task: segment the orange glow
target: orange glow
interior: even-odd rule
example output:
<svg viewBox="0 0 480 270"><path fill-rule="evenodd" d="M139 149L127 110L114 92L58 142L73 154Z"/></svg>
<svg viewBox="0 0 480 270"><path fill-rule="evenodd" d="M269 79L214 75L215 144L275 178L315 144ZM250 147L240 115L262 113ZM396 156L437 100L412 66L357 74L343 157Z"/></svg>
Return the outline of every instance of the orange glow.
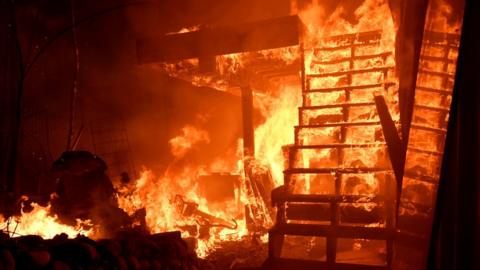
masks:
<svg viewBox="0 0 480 270"><path fill-rule="evenodd" d="M94 229L89 221L85 221L77 220L77 225L73 227L61 223L56 216L50 214L50 205L43 207L35 203L31 204L33 210L29 212L21 212L21 216L6 219L0 215L0 225L6 232L12 236L33 235L38 235L44 238L49 239L53 238L55 235L63 233L67 234L71 239L79 234L92 237L95 233Z"/></svg>
<svg viewBox="0 0 480 270"><path fill-rule="evenodd" d="M294 140L293 135L293 126L298 124L297 108L301 105L301 95L299 94L298 87L286 86L280 89L278 97L264 96L257 95L255 98L256 103L261 103L256 106L262 109L262 113L266 120L264 123L255 129L255 148L256 158L270 167L273 178L276 186L283 184L284 156L283 158L282 146L292 144Z"/></svg>
<svg viewBox="0 0 480 270"><path fill-rule="evenodd" d="M253 84L245 73L259 63L267 63L272 66L289 65L300 61L301 52L304 58L305 75L322 74L309 80L309 89L332 88L332 91L315 91L302 93L299 82L277 81L271 84L273 89L254 89L254 108L262 114L263 122L255 128L255 157L257 162L269 169L275 186L283 185L286 159L284 145L311 146L330 144L361 144L367 147L328 147L320 149L302 149L297 151L292 162L294 168L345 168L362 169L377 168L391 170L388 154L378 125L349 126L343 129L336 126L316 127L320 125L345 122L344 108L340 106L317 109L304 109L299 112L298 107L311 107L352 104L347 113L348 121L374 124L380 121L373 102L374 95L384 95L395 122L399 119L397 79L395 73L395 26L386 0L366 0L353 12L355 24L343 17L347 11L340 7L330 14L326 14L317 0L305 9L298 10L298 15L306 27L301 46L216 56L216 71L204 74L199 73L198 59L189 59L172 63L152 64L151 66L171 76L187 80L197 86L206 86L225 91L244 83ZM147 228L153 233L180 229L184 237L195 237L198 241L197 251L200 256L205 256L214 249L219 241L241 239L249 234L246 223L244 209L253 199L248 196L243 167L242 141L238 141L237 150L234 154L197 165L181 163L182 159L201 144L211 143L208 132L193 124L188 124L179 130L179 134L169 140L170 152L174 158L168 168L161 175L145 167L133 187L122 189L118 197L119 206L130 214L145 207ZM219 203L209 202L201 193L198 181L199 176L217 172L225 172L239 176L239 184L235 187L233 199ZM81 226L73 228L57 223L56 218L47 217L49 209L36 205L31 213L24 213L18 222L18 232L37 234L64 231L73 236L81 230ZM340 191L342 195L379 195L386 177L373 173L346 173L342 175ZM335 194L334 175L327 173L323 175L304 175L298 178L293 189L294 194ZM409 142L415 147L434 151L438 145L438 141L427 136L427 131L413 130L419 134ZM439 107L448 105L449 101L428 93L419 93L416 97L416 104ZM433 126L443 120L440 116L430 111L414 118L415 123L426 126ZM443 89L444 82L429 73L419 77L419 82L425 82L425 87ZM430 169L436 170L435 160L425 155L409 155L408 164L428 163ZM451 72L431 59L423 62L424 67L437 72ZM350 38L369 32L375 42L360 41L350 46ZM444 25L445 17L451 13L451 8L444 6L433 24ZM212 220L199 222L200 218L182 208L185 203ZM379 204L360 200L352 206L370 211ZM437 57L443 57L443 51L434 46L422 54ZM377 85L366 89L346 90L348 86ZM304 126L297 134L298 142L294 141L294 126ZM31 226L26 226L34 222L31 217L48 223ZM347 75L340 75L349 70L363 71ZM199 27L180 30L180 33L194 31ZM415 165L409 165L406 171L414 169ZM367 226L381 226L379 222ZM442 32L459 26L453 25ZM81 231L89 235L93 231ZM340 35L344 38L331 38Z"/></svg>
<svg viewBox="0 0 480 270"><path fill-rule="evenodd" d="M199 130L191 125L188 125L182 128L182 134L169 140L170 149L172 154L177 158L182 158L192 147L194 145L200 142L210 143L209 136L207 132L203 130Z"/></svg>
<svg viewBox="0 0 480 270"><path fill-rule="evenodd" d="M199 240L197 251L202 257L215 248L216 242L228 239L240 239L247 234L243 207L253 201L247 195L243 170L242 144L240 140L236 156L223 157L200 166L186 165L179 169L173 164L159 177L146 168L137 182L133 192L128 196L119 196L119 203L129 214L142 207L146 207L148 228L153 232L182 229L184 236L194 236ZM340 7L329 16L325 15L320 5L314 4L303 10L299 10L299 16L306 27L303 41L305 74L345 71L351 69L371 69L379 67L391 68L385 76L383 72L358 73L351 76L351 82L347 82L340 75L311 80L311 88L339 87L350 85L381 84L388 83L392 85L387 92L383 85L375 89L352 91L348 99L349 103L373 102L374 94L381 94L385 96L394 119L398 119L397 81L394 70L395 29L387 2L383 0L366 0L354 13L358 23L352 24L343 18L344 10ZM283 146L294 144L294 126L307 124L299 122L298 108L302 106L302 96L300 83L291 81L278 81L272 84L275 89L254 89L254 107L262 114L264 121L255 130L255 159L270 170L275 186L283 185L283 171L286 167ZM243 77L259 63L264 63L288 65L300 60L300 47L290 47L270 50L216 56L216 73L198 74L198 60L192 59L156 66L170 75L190 81L195 85L212 87L224 91L234 87L231 82L239 81L243 83L254 84ZM333 149L318 151L305 150L297 154L295 165L301 167L313 166L366 168L378 166L390 169L390 164L382 142L376 138L378 132L374 127L353 127L347 129L345 143L371 143L371 147L362 148L342 149L345 156L342 164L336 164L338 153ZM220 206L207 202L198 189L198 175L219 171L239 174L242 184L235 189L236 201L226 202ZM210 228L210 237L203 239L197 231L187 230L186 227L201 227L192 216L184 216L175 205L176 194L183 196L184 200L198 204L197 209L226 221L235 220L237 229L216 227ZM351 57L351 49L320 52L315 48L343 46L327 37L339 35L380 30L377 44L359 47L355 54L377 56L372 58L354 60L353 67L341 59ZM170 151L176 159L181 159L198 144L209 142L209 135L194 125L187 125L182 130L182 134L170 140ZM301 129L298 136L300 145L338 143L339 129L335 127L326 127L321 129ZM344 90L325 93L318 92L305 93L305 106L342 104L348 101ZM327 108L319 112L304 111L301 118L310 123L323 123L338 122L342 112L341 108ZM344 187L346 193L353 195L379 192L379 183L375 174L361 175L361 180L354 188ZM379 120L374 106L357 106L350 111L349 116L353 121L374 122ZM319 183L314 177L306 176L305 185L296 187L299 192L325 194L331 192L331 188L324 184L320 188L313 186ZM358 202L355 206L371 211L375 204ZM237 164L232 167L226 164Z"/></svg>
<svg viewBox="0 0 480 270"><path fill-rule="evenodd" d="M200 195L198 183L198 176L212 172L216 172L220 168L228 170L228 161L217 159L209 164L201 166L185 166L178 170L173 166L168 168L162 176L157 176L150 170L144 169L134 187L118 197L119 206L130 214L141 208L146 208L146 222L149 230L153 233L176 230L181 230L183 237L197 237L197 252L199 256L206 256L208 252L214 249L216 241L229 240L237 240L244 236L247 232L243 215L243 205L239 205L240 199L240 186L235 189L235 198L221 205L209 204L205 198ZM182 134L170 140L171 152L176 159L180 159L198 144L210 142L208 132L196 128L187 124L182 130ZM198 204L196 209L211 216L215 224L210 227L206 224L199 224L199 218L194 215L186 213L182 207L182 201ZM231 173L240 172L239 168L234 167L229 169ZM209 231L205 237L200 230L205 229ZM234 162L235 166L241 165Z"/></svg>

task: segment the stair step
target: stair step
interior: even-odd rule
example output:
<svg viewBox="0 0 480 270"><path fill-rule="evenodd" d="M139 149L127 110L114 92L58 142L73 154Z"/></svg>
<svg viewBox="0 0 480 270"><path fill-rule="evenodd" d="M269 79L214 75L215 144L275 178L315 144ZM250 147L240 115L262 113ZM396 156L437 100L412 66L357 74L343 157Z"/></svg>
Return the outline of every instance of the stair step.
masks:
<svg viewBox="0 0 480 270"><path fill-rule="evenodd" d="M425 60L430 61L434 61L447 63L452 64L456 64L456 60L449 58L435 56L425 55L420 55L420 61Z"/></svg>
<svg viewBox="0 0 480 270"><path fill-rule="evenodd" d="M306 89L305 93L306 92L324 92L345 91L351 91L365 89L373 88L386 87L390 87L396 85L395 83L391 83L386 82L386 83L369 84L363 85L354 85L337 87L325 88L314 88Z"/></svg>
<svg viewBox="0 0 480 270"><path fill-rule="evenodd" d="M364 143L377 143L384 142L383 134L381 129L381 125L380 121L357 121L353 122L341 122L319 123L307 125L299 125L294 127L294 145L315 145L324 144L347 143L357 144Z"/></svg>
<svg viewBox="0 0 480 270"><path fill-rule="evenodd" d="M349 62L355 60L362 60L376 58L384 58L388 56L392 55L392 52L384 52L384 53L365 55L355 55L351 57L346 57L335 59L323 61L321 60L312 60L311 63L315 65L327 65L336 64L344 62Z"/></svg>
<svg viewBox="0 0 480 270"><path fill-rule="evenodd" d="M291 145L290 144L289 149L316 149L335 148L368 148L373 147L371 148L378 147L385 147L387 143L381 142L378 143L356 143L358 144L344 143L325 144L309 145Z"/></svg>
<svg viewBox="0 0 480 270"><path fill-rule="evenodd" d="M300 125L294 126L295 129L308 128L315 128L330 127L334 127L353 126L364 126L381 125L381 121L359 121L357 122L341 122L327 123L312 125Z"/></svg>
<svg viewBox="0 0 480 270"><path fill-rule="evenodd" d="M353 74L367 73L374 72L385 72L389 70L393 70L395 68L392 66L387 66L383 67L370 68L362 69L356 69L343 71L333 72L324 73L312 74L307 74L306 77L307 80L314 78L335 77L336 77Z"/></svg>
<svg viewBox="0 0 480 270"><path fill-rule="evenodd" d="M294 259L276 258L268 258L266 262L263 264L262 269L265 270L323 270L388 270L387 266L366 265L358 264L336 263L331 264L327 262L323 261L305 260Z"/></svg>
<svg viewBox="0 0 480 270"><path fill-rule="evenodd" d="M382 31L378 30L371 30L373 31L368 31L353 33L344 34L326 37L321 39L324 42L341 42L342 44L346 43L350 43L357 46L364 46L371 45L368 43L373 41L377 43L380 41L382 35ZM323 47L318 47L313 50L321 50ZM336 46L332 48L337 48ZM331 47L326 47L329 48Z"/></svg>
<svg viewBox="0 0 480 270"><path fill-rule="evenodd" d="M345 103L333 104L314 106L305 106L297 108L301 111L308 110L310 110L329 109L330 108L339 108L365 106L375 106L375 103L373 102L352 102L348 103Z"/></svg>
<svg viewBox="0 0 480 270"><path fill-rule="evenodd" d="M418 148L410 147L408 147L408 151L430 155L439 156L443 156L443 152L435 151L426 150Z"/></svg>
<svg viewBox="0 0 480 270"><path fill-rule="evenodd" d="M281 203L287 202L324 203L361 203L384 202L386 197L379 195L334 195L304 194L284 194L286 195L281 195L274 198L272 196L272 202Z"/></svg>
<svg viewBox="0 0 480 270"><path fill-rule="evenodd" d="M443 77L447 77L454 78L455 76L455 74L454 73L450 73L446 72L436 71L425 69L420 69L419 68L418 73L423 73L431 75Z"/></svg>
<svg viewBox="0 0 480 270"><path fill-rule="evenodd" d="M376 111L375 103L371 102L357 102L353 103L333 104L317 106L309 106L299 107L300 125L314 125L328 123L344 122L379 121Z"/></svg>
<svg viewBox="0 0 480 270"><path fill-rule="evenodd" d="M393 172L393 170L389 168L340 168L336 167L338 168L292 168L285 170L284 169L284 174L288 175L295 174L325 174L332 173L353 174L369 173L382 172L389 172L387 173Z"/></svg>
<svg viewBox="0 0 480 270"><path fill-rule="evenodd" d="M438 177L426 176L428 175L420 174L416 174L412 172L407 170L406 172L405 170L404 177L405 177L416 180L433 184L438 184Z"/></svg>
<svg viewBox="0 0 480 270"><path fill-rule="evenodd" d="M446 133L448 131L445 129L433 127L417 124L413 124L412 123L411 128L423 130L434 132L442 135Z"/></svg>
<svg viewBox="0 0 480 270"><path fill-rule="evenodd" d="M452 90L438 89L428 87L418 86L417 85L416 90L430 92L446 95L450 95L452 94Z"/></svg>
<svg viewBox="0 0 480 270"><path fill-rule="evenodd" d="M387 157L383 156L387 154L387 149L385 145L379 145L371 147L355 147L347 148L349 147L318 148L298 148L294 147L289 149L288 161L291 168L318 168L322 167L333 168L341 168L345 167L364 168L374 166L378 164L384 164L379 166L386 167L385 163L390 164ZM374 162L371 158L367 158L366 155L371 155L376 158Z"/></svg>
<svg viewBox="0 0 480 270"><path fill-rule="evenodd" d="M276 235L294 235L331 237L342 238L354 238L378 240L385 240L392 239L394 234L394 228L376 227L355 226L337 225L304 224L294 224L278 223L270 230L269 234Z"/></svg>
<svg viewBox="0 0 480 270"><path fill-rule="evenodd" d="M414 104L414 108L416 108L428 110L437 112L448 113L450 110L450 108L444 107L435 107L426 105L418 104Z"/></svg>

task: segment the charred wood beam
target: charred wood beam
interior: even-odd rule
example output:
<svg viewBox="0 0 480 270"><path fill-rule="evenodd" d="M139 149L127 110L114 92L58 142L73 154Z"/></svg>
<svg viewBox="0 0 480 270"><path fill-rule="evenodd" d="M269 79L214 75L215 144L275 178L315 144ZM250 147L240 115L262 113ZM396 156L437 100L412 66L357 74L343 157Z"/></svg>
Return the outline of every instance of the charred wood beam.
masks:
<svg viewBox="0 0 480 270"><path fill-rule="evenodd" d="M241 90L242 110L243 132L243 136L244 156L254 156L255 152L254 134L253 115L253 98L252 89L249 87L242 87Z"/></svg>
<svg viewBox="0 0 480 270"><path fill-rule="evenodd" d="M424 29L426 13L428 2L427 0L416 0L398 1L390 0L390 3L394 13L393 13L399 27L396 38L396 60L399 79L399 97L400 117L403 142L405 149L408 143L408 138L413 109L416 81L420 54Z"/></svg>
<svg viewBox="0 0 480 270"><path fill-rule="evenodd" d="M397 195L399 199L402 184L406 150L404 147L403 142L399 135L394 122L389 112L387 105L383 96L375 96L375 103L382 127L382 130L386 141L389 154L392 165L396 179L397 183Z"/></svg>
<svg viewBox="0 0 480 270"><path fill-rule="evenodd" d="M137 40L137 58L139 63L144 63L181 60L181 59L200 58L218 55L260 50L277 48L298 45L301 31L301 24L299 19L296 15L236 25L202 29L198 31L145 38Z"/></svg>
<svg viewBox="0 0 480 270"><path fill-rule="evenodd" d="M202 211L198 209L198 204L190 201L186 201L182 195L177 194L174 199L175 204L177 208L182 215L186 217L194 217L199 224L209 227L222 227L232 229L237 229L237 224L235 220L227 220L216 217L208 213Z"/></svg>

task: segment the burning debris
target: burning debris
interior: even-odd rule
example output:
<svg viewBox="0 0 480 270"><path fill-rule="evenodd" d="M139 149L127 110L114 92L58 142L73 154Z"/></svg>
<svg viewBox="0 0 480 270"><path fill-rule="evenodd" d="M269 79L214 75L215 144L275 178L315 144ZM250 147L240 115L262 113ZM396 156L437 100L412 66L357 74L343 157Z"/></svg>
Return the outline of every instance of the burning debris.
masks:
<svg viewBox="0 0 480 270"><path fill-rule="evenodd" d="M210 237L209 230L213 227L221 227L233 230L237 229L238 225L234 219L230 221L219 218L198 209L198 204L194 202L189 202L185 201L181 195L175 195L174 203L181 214L186 217L190 217L194 219L196 223L200 226L198 232L190 233L197 236L201 239L209 239ZM195 230L197 228L194 226Z"/></svg>

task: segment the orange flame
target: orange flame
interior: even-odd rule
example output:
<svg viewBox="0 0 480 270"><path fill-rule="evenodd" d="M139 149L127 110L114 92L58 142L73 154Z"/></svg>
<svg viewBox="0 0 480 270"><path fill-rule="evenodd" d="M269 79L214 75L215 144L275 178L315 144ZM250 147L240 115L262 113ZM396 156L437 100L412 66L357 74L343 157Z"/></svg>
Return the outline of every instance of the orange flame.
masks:
<svg viewBox="0 0 480 270"><path fill-rule="evenodd" d="M95 232L90 221L77 220L77 226L69 226L61 223L58 219L56 215L50 215L50 205L44 207L32 202L33 211L27 212L21 212L21 216L6 219L0 215L0 226L8 233L12 236L31 235L37 235L47 239L50 239L59 234L64 233L72 238L78 235L94 236Z"/></svg>
<svg viewBox="0 0 480 270"><path fill-rule="evenodd" d="M177 158L181 158L196 144L202 142L209 143L210 141L208 133L204 130L200 130L190 125L186 125L186 126L182 128L182 134L169 140L169 144L171 148L171 153Z"/></svg>

